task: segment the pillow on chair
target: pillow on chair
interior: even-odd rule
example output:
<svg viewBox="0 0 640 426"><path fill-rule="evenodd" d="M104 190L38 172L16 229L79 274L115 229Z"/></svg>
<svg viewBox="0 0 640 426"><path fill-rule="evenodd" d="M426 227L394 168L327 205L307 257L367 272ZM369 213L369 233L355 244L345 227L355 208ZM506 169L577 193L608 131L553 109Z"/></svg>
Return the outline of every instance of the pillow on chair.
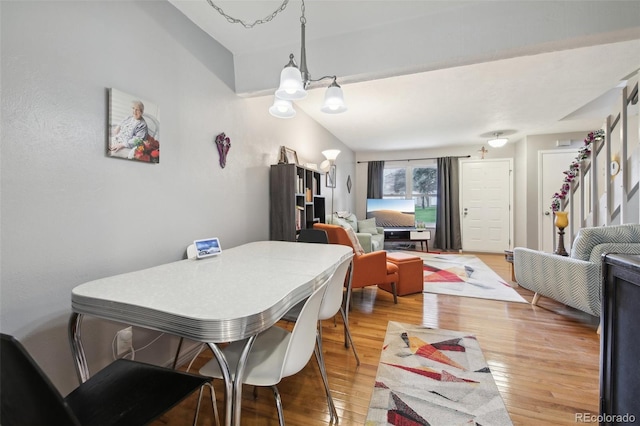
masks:
<svg viewBox="0 0 640 426"><path fill-rule="evenodd" d="M369 233L373 235L377 235L378 231L376 226L376 222L375 218L368 218L370 219L361 220L357 222L358 230L358 232L363 233Z"/></svg>

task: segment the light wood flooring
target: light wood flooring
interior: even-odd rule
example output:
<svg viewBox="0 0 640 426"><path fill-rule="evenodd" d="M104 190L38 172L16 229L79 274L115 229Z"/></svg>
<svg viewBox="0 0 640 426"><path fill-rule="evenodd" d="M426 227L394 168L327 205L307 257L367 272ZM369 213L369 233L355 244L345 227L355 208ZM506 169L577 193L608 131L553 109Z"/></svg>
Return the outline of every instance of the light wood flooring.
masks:
<svg viewBox="0 0 640 426"><path fill-rule="evenodd" d="M578 413L598 414L599 384L599 336L596 332L597 319L546 298L540 298L539 306L453 296L422 294L400 297L397 306L393 302L392 295L375 287L354 291L353 308L349 315L350 327L362 365L357 366L352 351L344 347L342 323L339 314L336 327L331 320L323 322L323 345L330 386L340 417L340 425L363 425L374 383L382 344L388 321L396 321L444 329L468 332L476 335L514 425L575 425ZM287 425L328 425L329 415L318 367L313 358L298 375L283 380L278 386L281 393ZM253 396L253 388L245 386L242 404L242 425L277 425L277 415L271 389L259 388L257 400ZM196 399L194 395L157 420L154 425L191 425ZM474 253L504 279L510 282L511 274L503 255ZM214 424L211 406L203 403L198 425ZM215 384L220 413L224 413L223 405L224 391L219 382ZM194 363L195 370L211 358L210 351L204 351ZM533 294L526 289L518 288L518 292L530 303Z"/></svg>

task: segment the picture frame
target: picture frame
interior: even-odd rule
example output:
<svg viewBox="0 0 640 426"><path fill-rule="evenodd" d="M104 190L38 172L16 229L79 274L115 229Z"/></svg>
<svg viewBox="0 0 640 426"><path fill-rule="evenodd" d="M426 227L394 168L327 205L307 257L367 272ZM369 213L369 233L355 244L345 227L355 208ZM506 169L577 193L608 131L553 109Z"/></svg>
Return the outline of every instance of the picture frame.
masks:
<svg viewBox="0 0 640 426"><path fill-rule="evenodd" d="M299 162L297 154L295 150L285 147L284 146L284 150L286 158L288 164L294 164L299 165Z"/></svg>
<svg viewBox="0 0 640 426"><path fill-rule="evenodd" d="M107 155L110 157L157 164L160 160L159 107L155 102L143 99L138 96L110 87L108 91Z"/></svg>
<svg viewBox="0 0 640 426"><path fill-rule="evenodd" d="M329 170L327 171L325 175L326 181L326 187L331 188L336 188L336 166L335 164L330 166Z"/></svg>

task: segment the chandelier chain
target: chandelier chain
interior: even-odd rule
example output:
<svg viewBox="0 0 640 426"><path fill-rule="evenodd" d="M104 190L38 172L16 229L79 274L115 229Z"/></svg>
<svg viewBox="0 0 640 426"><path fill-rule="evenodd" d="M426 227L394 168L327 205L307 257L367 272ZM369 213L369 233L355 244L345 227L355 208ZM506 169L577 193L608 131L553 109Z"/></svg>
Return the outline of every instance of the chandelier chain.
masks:
<svg viewBox="0 0 640 426"><path fill-rule="evenodd" d="M262 19L255 20L253 23L247 23L241 19L235 18L227 14L218 6L214 4L212 0L207 0L208 3L229 22L234 24L236 23L241 24L244 28L249 29L254 27L259 24L267 23L274 19L280 12L284 11L288 4L289 0L283 0L282 4L273 12L269 15ZM303 3L303 12L304 10L304 1Z"/></svg>

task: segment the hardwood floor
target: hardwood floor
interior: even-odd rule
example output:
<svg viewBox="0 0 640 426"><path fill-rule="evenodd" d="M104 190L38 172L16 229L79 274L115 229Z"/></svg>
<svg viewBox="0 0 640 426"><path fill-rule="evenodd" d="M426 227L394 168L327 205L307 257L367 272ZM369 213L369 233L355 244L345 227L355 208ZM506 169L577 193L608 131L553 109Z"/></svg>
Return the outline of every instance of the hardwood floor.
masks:
<svg viewBox="0 0 640 426"><path fill-rule="evenodd" d="M380 352L388 321L421 324L430 327L469 332L477 337L514 425L575 425L578 413L598 414L599 384L599 336L596 332L597 319L546 298L540 298L539 306L443 295L422 294L400 297L397 305L393 304L392 295L373 286L354 293L353 308L349 316L351 330L362 365L357 366L352 351L344 347L342 325L339 315L336 327L331 320L323 323L325 359L330 387L343 426L364 424L378 365ZM281 393L285 419L288 425L325 425L330 419L317 363L313 359L300 373L284 380L277 386ZM277 415L271 389L265 388L258 389L258 398L254 400L252 387L245 387L243 397L242 425L277 425ZM194 395L156 421L154 425L191 425L196 399ZM512 275L503 255L474 253L509 283ZM214 424L211 406L203 403L198 425ZM215 383L219 409L222 414L224 393L220 383ZM207 350L194 363L195 371L212 357ZM533 294L521 287L518 291L529 303Z"/></svg>

